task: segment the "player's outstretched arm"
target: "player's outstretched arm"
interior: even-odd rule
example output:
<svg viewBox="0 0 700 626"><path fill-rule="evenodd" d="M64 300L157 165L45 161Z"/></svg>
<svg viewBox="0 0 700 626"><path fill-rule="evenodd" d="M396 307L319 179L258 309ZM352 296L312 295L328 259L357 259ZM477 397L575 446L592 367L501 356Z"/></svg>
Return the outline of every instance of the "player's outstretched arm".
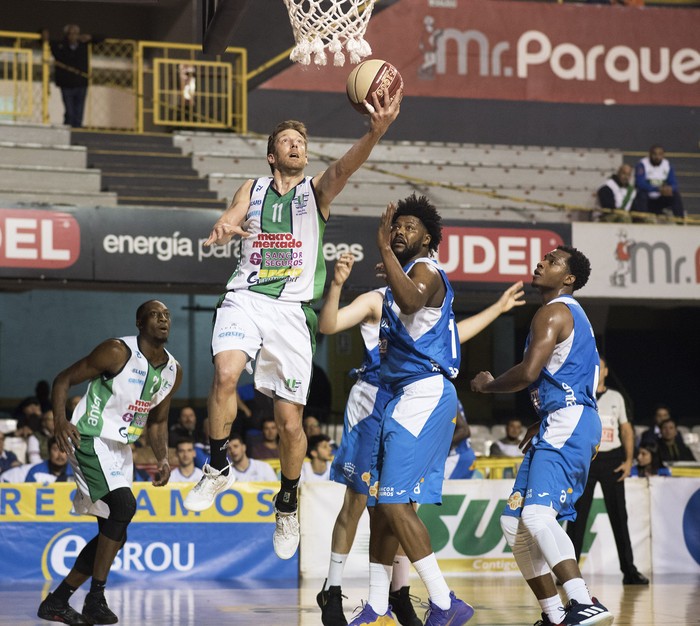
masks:
<svg viewBox="0 0 700 626"><path fill-rule="evenodd" d="M457 324L457 328L460 341L460 344L464 343L475 336L489 325L502 314L510 310L515 306L521 306L525 304L523 286L523 281L518 281L505 290L495 303L478 313L462 320Z"/></svg>
<svg viewBox="0 0 700 626"><path fill-rule="evenodd" d="M396 93L392 101L389 96L387 89L381 102L373 92L373 104L375 111L370 114L370 128L344 155L334 162L323 172L315 177L313 182L317 193L322 214L326 217L330 214L330 205L337 195L341 192L351 175L361 167L369 157L374 147L379 141L399 114L400 106L403 90Z"/></svg>
<svg viewBox="0 0 700 626"><path fill-rule="evenodd" d="M223 245L227 243L235 236L248 237L249 233L244 230L242 226L249 207L251 189L254 181L248 179L236 192L229 206L219 218L213 227L208 239L204 243L205 246L216 245Z"/></svg>
<svg viewBox="0 0 700 626"><path fill-rule="evenodd" d="M382 296L376 292L370 292L362 294L356 298L347 306L339 309L339 303L342 286L350 275L355 259L354 255L345 252L336 262L333 279L327 295L319 315L319 330L324 334L334 334L349 329L362 322L367 321L379 322L381 317Z"/></svg>
<svg viewBox="0 0 700 626"><path fill-rule="evenodd" d="M128 349L125 344L117 339L109 339L98 345L92 352L59 373L53 381L51 400L54 417L54 432L59 448L66 453L71 452L71 442L76 448L80 448L80 436L76 427L71 423L66 415L66 404L69 390L72 386L77 385L106 373L114 374L121 370L129 357Z"/></svg>
<svg viewBox="0 0 700 626"><path fill-rule="evenodd" d="M149 441L158 465L154 479L151 483L155 486L163 486L168 483L170 476L170 467L168 459L168 417L172 398L180 386L182 379L182 370L178 362L176 378L170 392L149 414L147 428Z"/></svg>

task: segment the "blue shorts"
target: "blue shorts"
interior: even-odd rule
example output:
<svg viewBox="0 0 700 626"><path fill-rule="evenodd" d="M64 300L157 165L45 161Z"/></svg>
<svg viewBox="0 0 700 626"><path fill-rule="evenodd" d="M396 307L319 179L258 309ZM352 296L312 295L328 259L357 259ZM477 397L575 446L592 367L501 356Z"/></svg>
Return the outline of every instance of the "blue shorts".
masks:
<svg viewBox="0 0 700 626"><path fill-rule="evenodd" d="M441 374L412 382L394 393L385 409L382 421L381 434L376 451L376 465L373 469L373 482L369 494L383 504L416 502L424 504L440 504L441 500L446 458L450 450L458 404L456 392L452 383Z"/></svg>
<svg viewBox="0 0 700 626"><path fill-rule="evenodd" d="M600 417L593 408L579 405L556 410L543 420L535 442L525 455L503 514L520 518L523 506L534 504L550 507L557 511L557 519L574 521L576 517L575 504L585 488L591 461L597 452L602 432Z"/></svg>
<svg viewBox="0 0 700 626"><path fill-rule="evenodd" d="M358 380L351 389L346 406L342 439L333 460L330 473L331 480L345 485L359 494L368 495L371 478L370 470L373 450L379 434L381 415L392 394L386 389Z"/></svg>
<svg viewBox="0 0 700 626"><path fill-rule="evenodd" d="M445 469L445 479L472 479L476 468L476 454L467 439L462 441L453 450L451 449L446 460Z"/></svg>

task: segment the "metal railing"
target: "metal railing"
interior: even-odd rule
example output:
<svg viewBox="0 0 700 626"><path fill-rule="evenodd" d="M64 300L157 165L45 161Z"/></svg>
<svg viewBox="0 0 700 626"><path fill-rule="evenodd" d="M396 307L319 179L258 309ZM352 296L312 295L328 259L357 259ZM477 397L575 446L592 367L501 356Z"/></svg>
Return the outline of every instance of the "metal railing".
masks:
<svg viewBox="0 0 700 626"><path fill-rule="evenodd" d="M213 60L204 59L199 45L161 42L108 39L89 46L88 92L85 107L84 127L89 128L143 132L168 130L177 128L230 130L239 133L247 133L247 54L244 48L230 48ZM53 62L49 43L42 40L40 34L9 31L0 31L0 118L41 123L62 123L62 104L59 91L50 84Z"/></svg>

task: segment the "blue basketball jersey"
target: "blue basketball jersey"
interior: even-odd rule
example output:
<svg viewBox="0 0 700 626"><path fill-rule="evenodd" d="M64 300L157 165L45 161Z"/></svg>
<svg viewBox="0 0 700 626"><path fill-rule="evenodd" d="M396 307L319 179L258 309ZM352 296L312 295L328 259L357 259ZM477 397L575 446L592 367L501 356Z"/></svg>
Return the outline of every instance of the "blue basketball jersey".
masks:
<svg viewBox="0 0 700 626"><path fill-rule="evenodd" d="M350 375L360 380L376 386L380 386L379 368L380 370L379 337L379 324L364 322L360 326L360 330L364 345L364 359L362 365L358 368L351 370ZM375 290L383 296L387 288L385 287Z"/></svg>
<svg viewBox="0 0 700 626"><path fill-rule="evenodd" d="M441 307L424 307L412 315L403 314L395 302L390 286L385 292L380 332L380 353L381 357L380 376L383 383L391 386L404 385L415 380L441 373L449 379L455 379L459 373L460 359L459 341L452 307L454 292L444 271L433 258L419 258L407 265L403 270L408 274L415 263L432 263L439 271L447 290Z"/></svg>
<svg viewBox="0 0 700 626"><path fill-rule="evenodd" d="M552 355L535 382L528 387L532 403L541 419L559 409L579 405L587 406L597 410L595 392L598 383L600 363L592 327L580 304L571 295L561 295L547 304L560 302L565 304L571 312L574 323L573 331L568 338L556 345ZM528 334L526 349L531 341Z"/></svg>

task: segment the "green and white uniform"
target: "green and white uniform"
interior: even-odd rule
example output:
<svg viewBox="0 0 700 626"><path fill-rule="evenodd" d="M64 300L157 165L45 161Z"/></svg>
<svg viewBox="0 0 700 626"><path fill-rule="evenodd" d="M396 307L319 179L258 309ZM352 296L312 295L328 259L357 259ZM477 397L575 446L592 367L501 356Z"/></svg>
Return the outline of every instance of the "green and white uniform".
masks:
<svg viewBox="0 0 700 626"><path fill-rule="evenodd" d="M78 486L74 502L76 512L108 516L107 506L98 500L118 487L130 487L133 481L133 466L131 448L127 444L135 442L143 432L151 409L160 403L171 391L176 379L178 363L170 353L166 351L167 361L159 367L153 367L139 349L136 336L118 338L129 349L129 358L120 372L113 376L105 374L90 380L86 394L81 398L72 415L71 420L81 434L80 448L68 456L74 469Z"/></svg>
<svg viewBox="0 0 700 626"><path fill-rule="evenodd" d="M243 351L252 360L256 359L255 386L268 396L276 396L305 405L311 374L317 319L308 302L322 297L326 274L322 245L325 221L319 209L311 176L307 177L282 196L273 188L273 177L258 178L253 182L249 207L243 226L250 236L241 240L241 254L239 263L227 284L227 292L220 302L215 319L212 340L212 354L233 350Z"/></svg>

